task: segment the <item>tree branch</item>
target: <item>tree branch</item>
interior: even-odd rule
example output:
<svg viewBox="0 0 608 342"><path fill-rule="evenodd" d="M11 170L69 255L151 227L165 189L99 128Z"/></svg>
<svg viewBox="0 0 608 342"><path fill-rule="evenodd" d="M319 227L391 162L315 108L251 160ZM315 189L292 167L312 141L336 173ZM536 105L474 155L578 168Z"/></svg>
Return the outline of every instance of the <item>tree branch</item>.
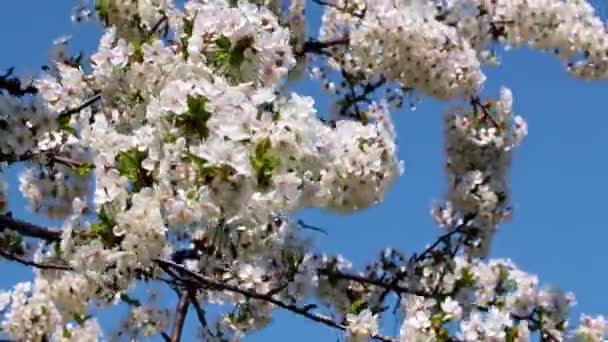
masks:
<svg viewBox="0 0 608 342"><path fill-rule="evenodd" d="M313 39L306 41L303 45L302 50L295 54L300 57L308 53L313 53L322 54L324 53L324 49L336 46L345 45L349 43L349 37L344 37L342 38L338 38L331 40L325 41L321 41Z"/></svg>
<svg viewBox="0 0 608 342"><path fill-rule="evenodd" d="M194 279L188 280L192 283L197 283L203 286L217 290L222 290L240 294L248 298L264 301L314 321L330 327L345 331L348 327L342 324L337 323L332 319L328 317L309 312L309 309L303 308L292 304L288 304L278 300L268 295L262 294L236 286L220 282L189 270L183 266L170 261L159 259L153 260L164 269L171 268ZM377 334L370 336L377 340L385 342L395 342L395 339Z"/></svg>
<svg viewBox="0 0 608 342"><path fill-rule="evenodd" d="M180 342L186 316L188 311L189 302L189 298L188 291L184 290L181 294L178 304L177 304L175 317L173 323L172 333L170 341L173 342Z"/></svg>
<svg viewBox="0 0 608 342"><path fill-rule="evenodd" d="M419 262L423 260L434 250L442 243L445 243L455 235L459 233L462 233L465 228L475 219L475 215L469 215L465 216L462 223L448 232L438 237L436 241L428 247L418 256L414 255L412 260L415 262Z"/></svg>
<svg viewBox="0 0 608 342"><path fill-rule="evenodd" d="M78 106L73 108L67 109L60 113L58 117L58 119L62 119L63 118L79 112L84 109L92 105L96 102L101 99L101 93L97 93Z"/></svg>
<svg viewBox="0 0 608 342"><path fill-rule="evenodd" d="M30 266L41 269L70 271L73 269L70 267L65 265L49 264L43 263L39 263L23 258L13 253L10 253L0 249L0 256L1 256L9 260L17 262L26 266Z"/></svg>
<svg viewBox="0 0 608 342"><path fill-rule="evenodd" d="M338 271L333 271L326 269L319 269L318 273L324 275L331 277L339 278L353 281L364 284L374 285L382 288L386 288L395 292L400 293L404 293L411 294L423 297L432 297L433 294L425 291L419 290L410 289L405 287L399 286L395 282L387 283L381 280L361 276L354 274L346 273Z"/></svg>
<svg viewBox="0 0 608 342"><path fill-rule="evenodd" d="M0 76L0 91L5 90L9 94L13 96L20 97L29 94L36 94L39 90L31 84L24 88L22 88L21 81L17 78L11 76L15 68L9 68L4 75Z"/></svg>
<svg viewBox="0 0 608 342"><path fill-rule="evenodd" d="M36 225L32 224L28 222L13 218L12 216L0 214L0 232L6 229L14 230L24 236L43 239L49 242L57 242L61 240L61 231L54 230Z"/></svg>
<svg viewBox="0 0 608 342"><path fill-rule="evenodd" d="M478 112L478 108L480 108L481 109L483 114L482 119L489 119L493 126L498 130L500 129L500 125L499 124L489 112L486 107L486 106L482 104L480 98L478 97L472 97L470 101L476 115Z"/></svg>
<svg viewBox="0 0 608 342"><path fill-rule="evenodd" d="M193 306L197 315L198 319L201 324L201 325L204 329L207 325L207 321L205 316L205 312L202 308L196 297L195 293L192 291L188 291L188 295L190 300L190 302Z"/></svg>

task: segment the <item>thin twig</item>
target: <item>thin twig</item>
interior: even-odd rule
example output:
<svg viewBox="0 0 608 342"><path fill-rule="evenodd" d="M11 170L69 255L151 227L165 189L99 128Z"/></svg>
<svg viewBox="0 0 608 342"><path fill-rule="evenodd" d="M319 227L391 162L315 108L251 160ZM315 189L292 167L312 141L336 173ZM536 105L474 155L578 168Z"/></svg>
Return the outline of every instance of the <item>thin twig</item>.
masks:
<svg viewBox="0 0 608 342"><path fill-rule="evenodd" d="M471 103L473 107L476 114L477 114L478 110L478 108L481 108L483 115L482 119L489 119L495 128L499 129L500 127L499 123L498 123L487 109L481 102L480 98L478 97L472 97L471 99Z"/></svg>
<svg viewBox="0 0 608 342"><path fill-rule="evenodd" d="M464 218L462 223L448 232L438 237L436 241L428 247L419 255L414 258L414 262L419 262L423 260L434 250L442 243L444 243L448 240L453 236L459 233L462 233L465 228L472 222L475 217L473 214Z"/></svg>

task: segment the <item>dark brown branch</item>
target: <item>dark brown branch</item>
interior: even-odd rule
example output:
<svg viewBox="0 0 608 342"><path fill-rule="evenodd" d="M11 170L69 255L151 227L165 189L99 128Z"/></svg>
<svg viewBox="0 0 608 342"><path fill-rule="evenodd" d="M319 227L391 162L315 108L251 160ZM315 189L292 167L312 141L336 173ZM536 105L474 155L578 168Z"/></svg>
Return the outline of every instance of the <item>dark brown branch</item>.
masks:
<svg viewBox="0 0 608 342"><path fill-rule="evenodd" d="M389 283L380 280L343 272L324 269L319 269L319 274L325 275L329 277L333 277L348 280L354 281L359 283L372 285L391 290L398 293L402 293L413 294L418 296L427 297L431 297L434 295L425 291L409 289L405 287L399 286L393 282Z"/></svg>
<svg viewBox="0 0 608 342"><path fill-rule="evenodd" d="M436 241L428 247L419 255L413 257L414 262L419 262L423 260L433 251L441 244L444 243L444 244L449 240L455 235L463 232L466 227L475 219L475 215L469 215L464 218L462 223L448 232L438 237Z"/></svg>
<svg viewBox="0 0 608 342"><path fill-rule="evenodd" d="M297 56L302 56L308 53L324 54L324 49L342 45L346 45L350 42L348 37L342 37L344 38L339 38L331 40L325 41L320 41L313 39L309 40L304 43L301 51L297 52Z"/></svg>
<svg viewBox="0 0 608 342"><path fill-rule="evenodd" d="M190 302L193 306L197 315L199 322L204 329L207 325L207 321L205 316L205 312L202 308L195 295L194 291L188 291L188 295L190 299Z"/></svg>
<svg viewBox="0 0 608 342"><path fill-rule="evenodd" d="M470 102L473 107L475 113L478 114L478 108L480 108L481 109L483 114L482 119L486 120L486 119L490 120L490 121L496 129L500 129L500 125L499 124L489 112L486 107L486 106L482 104L480 98L478 97L472 97Z"/></svg>
<svg viewBox="0 0 608 342"><path fill-rule="evenodd" d="M67 109L60 113L58 118L60 119L77 113L86 108L92 105L102 98L100 93L98 93L88 99L84 102L78 106L73 108Z"/></svg>
<svg viewBox="0 0 608 342"><path fill-rule="evenodd" d="M164 22L165 24L168 20L168 17L165 15L163 15L155 24L150 30L150 36L154 35L159 29Z"/></svg>
<svg viewBox="0 0 608 342"><path fill-rule="evenodd" d="M22 235L35 238L39 238L51 242L57 242L61 240L61 231L54 230L36 225L32 224L28 222L13 218L12 216L0 214L0 232L6 229L14 230Z"/></svg>
<svg viewBox="0 0 608 342"><path fill-rule="evenodd" d="M197 283L204 287L218 290L222 290L240 294L248 298L264 301L291 312L327 326L341 330L346 330L347 326L338 323L328 317L309 312L309 309L300 307L293 304L288 304L278 300L268 295L259 293L232 285L224 283L191 271L183 266L167 260L155 259L155 262L159 264L164 270L172 268L181 274L186 275L191 278L190 282ZM370 337L385 342L394 342L395 339L376 334Z"/></svg>
<svg viewBox="0 0 608 342"><path fill-rule="evenodd" d="M0 249L0 256L1 256L9 260L17 262L26 266L30 266L41 269L71 271L72 269L71 267L64 265L51 264L43 263L38 263L21 257L13 253L7 252Z"/></svg>
<svg viewBox="0 0 608 342"><path fill-rule="evenodd" d="M30 94L35 94L38 92L37 88L30 84L23 89L21 82L18 78L11 76L15 68L9 68L5 74L0 77L0 92L5 91L9 94L13 96L19 97Z"/></svg>
<svg viewBox="0 0 608 342"><path fill-rule="evenodd" d="M180 342L186 316L188 311L189 301L189 297L188 292L189 291L185 290L181 293L179 301L176 308L176 311L173 323L172 333L170 341L173 342Z"/></svg>
<svg viewBox="0 0 608 342"><path fill-rule="evenodd" d="M10 164L17 162L22 162L31 161L39 157L43 157L47 158L49 163L55 163L64 165L73 168L82 167L83 163L70 158L54 154L57 151L46 151L38 153L27 152L19 156L11 155L6 155L0 154L0 160L6 162Z"/></svg>

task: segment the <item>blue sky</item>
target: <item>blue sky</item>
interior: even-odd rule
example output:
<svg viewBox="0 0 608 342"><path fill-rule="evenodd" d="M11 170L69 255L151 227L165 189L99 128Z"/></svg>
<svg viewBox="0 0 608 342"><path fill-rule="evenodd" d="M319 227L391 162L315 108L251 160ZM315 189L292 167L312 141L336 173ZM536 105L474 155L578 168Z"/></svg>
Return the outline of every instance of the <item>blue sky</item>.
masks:
<svg viewBox="0 0 608 342"><path fill-rule="evenodd" d="M527 118L530 134L516 154L511 175L512 201L515 208L513 220L501 228L494 243L493 256L510 258L524 270L538 274L544 285L561 287L576 294L578 303L573 313L578 318L580 312L608 314L608 295L605 290L608 232L608 224L605 216L608 190L607 117L608 82L581 82L569 77L558 61L548 54L523 50L502 52L503 64L497 68L485 70L488 77L484 93L495 97L502 84L513 90L515 111ZM433 201L441 198L445 190L443 167L444 158L441 131L442 116L447 104L424 99L416 111L404 110L393 115L399 136L400 157L405 161L405 173L381 205L354 215L342 216L311 210L301 214L307 222L325 228L330 235L317 235L319 248L330 253L341 253L360 266L374 259L381 249L388 246L397 248L409 254L424 248L438 233L428 213ZM3 2L0 6L3 51L0 55L0 70L14 65L20 74L37 74L40 66L47 62L53 39L63 34L73 34L72 49L90 52L98 45L99 28L94 25L75 25L70 22L71 1L44 1L23 0ZM276 321L265 330L250 337L245 341L334 341L340 335L328 328L318 326L283 312L277 312ZM9 175L13 215L43 224L50 223L26 212L18 193L18 184L14 170ZM0 288L31 277L27 269L2 262ZM317 83L306 82L296 87L300 93L315 96L321 110L327 106L327 100ZM187 323L185 341L189 341L195 324L192 313ZM111 322L116 316L104 313L103 322Z"/></svg>

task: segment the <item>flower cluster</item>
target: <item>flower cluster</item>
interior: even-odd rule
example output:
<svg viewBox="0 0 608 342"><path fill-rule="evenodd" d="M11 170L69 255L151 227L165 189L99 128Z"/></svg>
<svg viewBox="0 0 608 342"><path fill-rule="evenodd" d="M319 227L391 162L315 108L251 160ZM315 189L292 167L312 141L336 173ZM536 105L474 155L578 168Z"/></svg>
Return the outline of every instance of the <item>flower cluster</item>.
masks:
<svg viewBox="0 0 608 342"><path fill-rule="evenodd" d="M52 112L43 101L36 97L19 98L6 94L0 94L0 161L12 162L18 156L22 156L29 152L36 153L39 141L46 140L55 140L52 131L57 129L57 115Z"/></svg>
<svg viewBox="0 0 608 342"><path fill-rule="evenodd" d="M488 256L491 238L498 224L508 217L509 211L508 171L510 167L513 149L519 145L527 132L526 124L521 117L513 114L512 107L512 95L510 89L502 88L499 101L482 103L476 98L471 99L472 108L462 114L460 108L450 112L446 115L445 140L447 157L446 168L450 189L446 196L446 206L433 208L433 213L440 226L451 228L463 223L464 218L474 216L473 226L480 231L480 240L474 246L474 256Z"/></svg>
<svg viewBox="0 0 608 342"><path fill-rule="evenodd" d="M75 301L71 303L65 303L67 293L70 297L83 290L78 287L79 282L69 283L75 278L71 277L52 282L40 276L32 283L20 283L14 286L9 298L6 294L1 296L5 299L0 301L0 309L6 310L5 318L2 323L2 330L16 339L26 341L39 341L52 336L58 341L97 341L101 335L101 330L95 318L89 317L76 311L70 311L80 306L86 306L86 302ZM66 305L62 308L57 305L59 303Z"/></svg>
<svg viewBox="0 0 608 342"><path fill-rule="evenodd" d="M362 72L372 75L382 74L391 81L404 84L440 99L449 99L461 95L475 94L485 79L480 69L480 65L475 52L467 41L460 38L456 29L436 20L432 1L422 5L394 5L394 1L378 1L372 6L368 6L365 17L356 30L351 30L350 39L354 64L361 67Z"/></svg>
<svg viewBox="0 0 608 342"><path fill-rule="evenodd" d="M291 37L288 29L279 25L279 19L269 9L244 1L239 1L236 7L230 6L229 2L218 1L207 3L189 3L184 14L184 23L181 34L187 45L186 53L192 62L205 61L209 64L216 65L220 68L220 72L240 81L257 81L269 88L279 82L296 63L289 42ZM222 20L208 20L208 18L222 18Z"/></svg>

